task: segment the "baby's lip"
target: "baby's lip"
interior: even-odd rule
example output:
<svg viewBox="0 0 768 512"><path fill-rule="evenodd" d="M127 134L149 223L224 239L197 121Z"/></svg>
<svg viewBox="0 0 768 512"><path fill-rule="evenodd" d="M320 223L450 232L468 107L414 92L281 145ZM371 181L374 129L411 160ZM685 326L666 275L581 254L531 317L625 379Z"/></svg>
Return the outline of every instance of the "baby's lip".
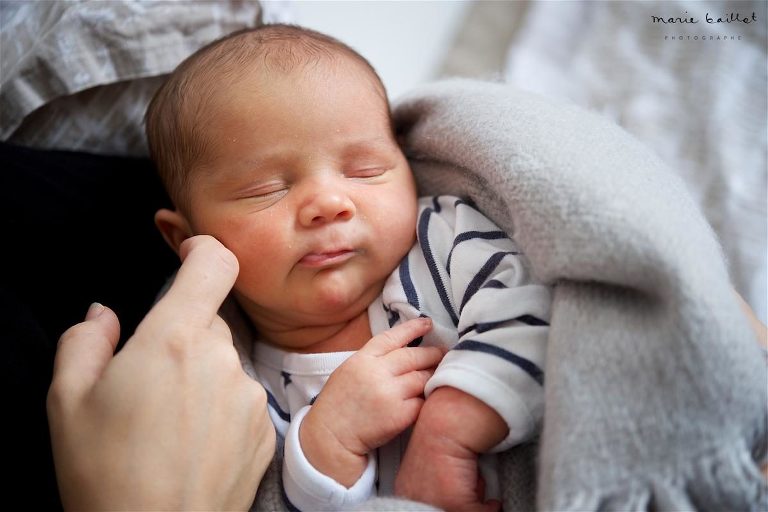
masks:
<svg viewBox="0 0 768 512"><path fill-rule="evenodd" d="M345 262L357 254L355 250L348 248L336 248L332 249L324 249L308 253L299 260L299 264L306 267L317 268L335 265Z"/></svg>

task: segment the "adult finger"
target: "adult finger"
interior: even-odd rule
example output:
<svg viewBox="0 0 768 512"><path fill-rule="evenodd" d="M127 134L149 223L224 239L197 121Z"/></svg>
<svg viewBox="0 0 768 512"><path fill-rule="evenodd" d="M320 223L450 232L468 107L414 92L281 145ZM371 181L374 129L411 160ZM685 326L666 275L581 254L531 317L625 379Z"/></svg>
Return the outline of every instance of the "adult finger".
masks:
<svg viewBox="0 0 768 512"><path fill-rule="evenodd" d="M432 346L430 347L406 347L393 351L386 355L388 366L394 375L400 375L415 370L419 370L436 367L443 357L445 353L443 349Z"/></svg>
<svg viewBox="0 0 768 512"><path fill-rule="evenodd" d="M432 322L430 318L423 317L406 321L391 328L373 337L361 350L368 352L375 356L381 356L406 345L415 339L428 333L432 326Z"/></svg>
<svg viewBox="0 0 768 512"><path fill-rule="evenodd" d="M170 319L179 320L188 325L209 327L215 319L219 308L234 284L239 270L238 262L234 255L212 236L199 235L185 240L180 247L180 255L183 262L170 289L147 316L147 322L159 317L164 323Z"/></svg>
<svg viewBox="0 0 768 512"><path fill-rule="evenodd" d="M85 321L70 328L60 337L55 357L52 384L52 388L56 391L65 389L68 396L73 397L85 392L92 387L101 376L106 366L112 358L118 342L120 330L119 322L113 311L95 302L89 309Z"/></svg>
<svg viewBox="0 0 768 512"><path fill-rule="evenodd" d="M216 315L213 320L210 327L211 331L224 339L231 339L232 337L231 330L228 324L218 315Z"/></svg>

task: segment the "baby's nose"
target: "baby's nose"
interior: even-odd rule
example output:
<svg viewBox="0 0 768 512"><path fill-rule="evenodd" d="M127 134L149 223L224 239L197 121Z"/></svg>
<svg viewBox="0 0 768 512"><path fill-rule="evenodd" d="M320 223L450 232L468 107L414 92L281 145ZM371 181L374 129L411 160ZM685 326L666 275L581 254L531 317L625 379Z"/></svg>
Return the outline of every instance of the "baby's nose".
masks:
<svg viewBox="0 0 768 512"><path fill-rule="evenodd" d="M348 195L338 191L323 191L321 190L314 193L313 197L303 206L299 216L300 223L306 227L322 225L330 222L350 220L355 215L356 209L354 203Z"/></svg>

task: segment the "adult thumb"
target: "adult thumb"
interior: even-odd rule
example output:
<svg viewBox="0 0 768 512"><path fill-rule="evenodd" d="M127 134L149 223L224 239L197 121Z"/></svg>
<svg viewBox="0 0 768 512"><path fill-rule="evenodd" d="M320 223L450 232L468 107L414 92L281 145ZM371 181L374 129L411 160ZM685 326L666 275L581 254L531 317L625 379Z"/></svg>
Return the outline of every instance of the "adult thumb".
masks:
<svg viewBox="0 0 768 512"><path fill-rule="evenodd" d="M90 307L86 315L85 321L70 328L60 337L55 358L52 387L64 392L70 397L78 396L87 392L101 376L112 358L119 339L120 328L118 318L112 310L95 302Z"/></svg>

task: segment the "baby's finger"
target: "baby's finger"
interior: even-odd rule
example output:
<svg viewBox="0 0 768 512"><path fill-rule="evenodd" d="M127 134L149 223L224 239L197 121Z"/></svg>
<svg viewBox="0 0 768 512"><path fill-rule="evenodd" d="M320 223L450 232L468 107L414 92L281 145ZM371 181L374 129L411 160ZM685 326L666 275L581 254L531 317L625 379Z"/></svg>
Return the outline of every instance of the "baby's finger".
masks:
<svg viewBox="0 0 768 512"><path fill-rule="evenodd" d="M409 428L415 422L419 415L421 409L424 403L424 399L419 397L413 397L403 401L400 407L400 411L403 415L405 417L409 418Z"/></svg>
<svg viewBox="0 0 768 512"><path fill-rule="evenodd" d="M426 384L433 374L433 370L419 370L404 374L399 377L399 382L402 387L403 396L411 398L423 395Z"/></svg>
<svg viewBox="0 0 768 512"><path fill-rule="evenodd" d="M385 359L386 363L393 375L400 375L408 372L436 367L442 359L445 353L441 348L431 346L429 347L404 347L393 351L386 355Z"/></svg>
<svg viewBox="0 0 768 512"><path fill-rule="evenodd" d="M415 339L426 334L432 327L432 320L423 316L422 318L413 319L397 325L373 337L361 350L368 352L375 356L381 356L406 345Z"/></svg>

